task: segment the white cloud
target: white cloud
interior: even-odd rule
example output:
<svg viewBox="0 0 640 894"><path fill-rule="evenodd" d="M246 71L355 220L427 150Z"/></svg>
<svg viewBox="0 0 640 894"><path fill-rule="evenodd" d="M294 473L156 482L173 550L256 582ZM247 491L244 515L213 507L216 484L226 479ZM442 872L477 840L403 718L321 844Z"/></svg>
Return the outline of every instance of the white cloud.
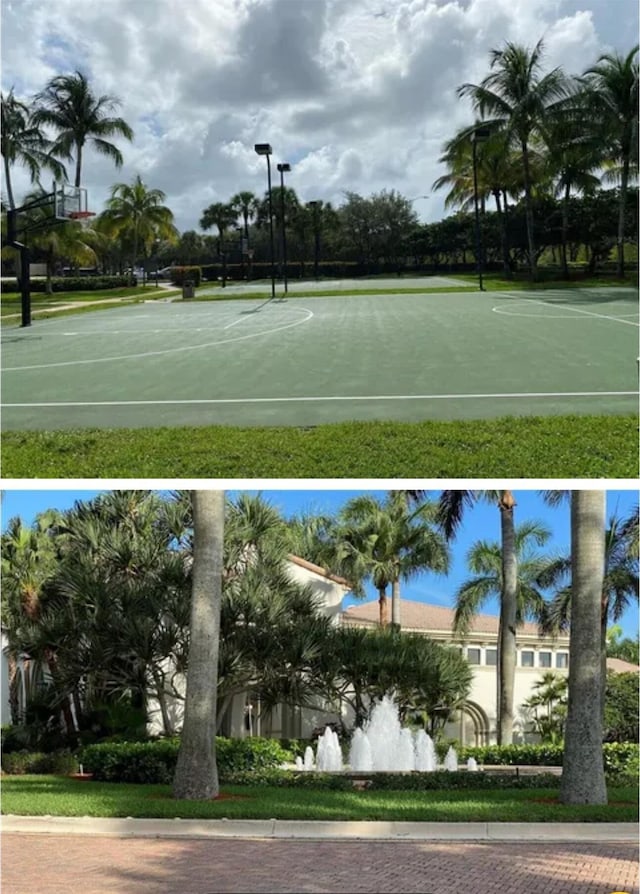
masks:
<svg viewBox="0 0 640 894"><path fill-rule="evenodd" d="M122 100L120 113L135 130L135 143L118 142L126 160L121 172L89 150L83 170L91 207L99 211L111 185L140 173L149 185L164 190L180 229L196 228L203 208L212 201L223 201L242 188L261 193L265 190L265 162L253 153L254 142L271 142L275 160L289 160L293 167L289 180L302 199L321 198L339 203L345 189L365 194L387 188L412 197L430 192L430 185L442 171L437 162L443 142L472 115L468 104L455 98L455 88L465 81L479 81L487 71L489 50L508 39L532 44L544 35L547 66L562 65L571 74L584 70L602 51L629 49L638 24L635 0L615 0L615 16L609 0L214 0L106 0L102 3L79 3L75 0L4 0L2 36L2 88L29 98L56 74L78 68L88 73L97 93L113 93ZM430 220L443 215L444 193L414 206ZM28 188L26 173L16 169L15 184L17 195Z"/></svg>

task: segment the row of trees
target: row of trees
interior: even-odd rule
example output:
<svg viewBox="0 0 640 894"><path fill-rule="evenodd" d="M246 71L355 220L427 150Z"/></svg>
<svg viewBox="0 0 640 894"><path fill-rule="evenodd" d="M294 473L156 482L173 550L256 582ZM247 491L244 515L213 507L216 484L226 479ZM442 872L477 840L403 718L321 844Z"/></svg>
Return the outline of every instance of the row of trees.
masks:
<svg viewBox="0 0 640 894"><path fill-rule="evenodd" d="M617 273L624 273L624 245L637 239L637 205L630 192L638 166L638 75L637 46L626 55L604 55L579 78L568 77L560 68L544 72L542 40L532 48L509 43L491 53L489 74L478 84L462 84L457 94L471 101L477 120L448 139L440 160L448 169L432 186L449 189L445 205L460 212L440 222L419 226L411 201L392 190L364 197L348 190L340 208L319 200L302 203L292 188L273 188L273 209L278 233L283 213L288 235L288 257L302 266L313 260L348 260L370 269L381 263L399 271L410 257L417 266L463 263L476 257L473 223L474 157L485 239L485 261L501 264L508 277L519 263L528 266L534 279L540 259L550 248L568 276L570 259L577 259L580 246L586 246L591 270L617 246ZM158 267L173 263L211 263L232 253L249 276L252 260L270 260L268 197L243 190L202 210L200 227L218 232L213 238L189 230L179 237L161 191L147 188L137 176L132 184L115 184L106 210L88 231L71 224L56 231L41 221L31 244L50 258L63 257L84 264L90 256L106 270L153 259ZM66 177L65 161L75 161L75 185L80 185L85 148L89 145L121 166L122 154L109 137L134 138L125 119L113 116L120 102L114 96L96 96L86 76L77 72L53 78L29 105L18 100L12 91L2 98L2 151L9 209L15 207L10 171L17 163L27 167L34 182L46 168L57 177ZM616 190L601 190L602 183L618 183ZM484 213L489 200L495 201L495 213ZM481 143L472 139L479 132L489 137Z"/></svg>
<svg viewBox="0 0 640 894"><path fill-rule="evenodd" d="M531 48L510 42L490 52L490 71L479 84L465 83L458 88L458 96L470 100L477 120L456 133L446 145L441 160L450 171L434 183L435 188L451 187L447 199L450 206L469 206L473 199L474 156L478 183L483 200L493 198L502 227L505 273L509 270L509 198L523 196L528 246L528 262L532 278L536 279L538 254L534 197L544 191L562 198L563 266L567 272L566 248L571 193L592 194L602 178L618 183L617 273L624 275L625 212L629 182L638 174L638 46L625 55L604 54L578 78L569 76L559 67L547 72L543 67L543 40ZM487 139L478 144L479 134Z"/></svg>
<svg viewBox="0 0 640 894"><path fill-rule="evenodd" d="M52 722L62 715L66 740L75 741L115 731L113 722L122 722L129 733L145 724L148 701L158 704L165 735L174 734L183 692L180 682L193 641L189 636L189 593L201 583L192 573L192 555L198 549L196 520L186 493L164 499L144 491L120 491L77 506L65 513L44 513L30 529L14 518L2 538L3 586L3 617L9 638L10 690L13 721L26 720L33 736L53 736ZM350 704L361 722L370 700L396 688L403 712L426 712L432 731L441 726L469 689L471 671L458 653L421 638L384 631L353 630L332 626L308 589L291 582L284 561L298 534L260 498L242 497L226 506L226 534L224 540L217 687L216 729L220 729L234 695L256 690L265 711L282 702L294 705L322 702ZM18 657L22 655L47 671L28 703L26 717L19 716ZM197 632L207 629L207 623L198 621ZM202 547L208 553L213 547L208 540Z"/></svg>
<svg viewBox="0 0 640 894"><path fill-rule="evenodd" d="M367 495L349 501L337 517L302 517L287 524L262 501L243 499L228 508L227 569L241 567L242 574L226 571L222 616L224 643L219 664L218 728L232 698L259 679L265 706L284 700L304 704L316 684L330 701L347 697L339 678L355 690L353 707L359 717L367 703L356 682L363 673L370 682L369 696L394 686L407 689L411 662L423 667L430 662L415 651L427 645L394 645L391 668L380 659L389 639L345 645L346 632L331 630L315 606L288 581L281 562L289 549L350 579L354 592L362 595L367 581L378 591L380 628L389 627L388 601L391 596L391 632L401 630L400 585L425 569L446 574L449 563L449 546L467 510L478 498L496 502L503 542L479 541L468 553L471 576L456 592L455 630L463 636L488 597L499 597L501 608L499 658L499 724L501 741L511 741L516 631L526 618L535 618L546 633L568 626L571 600L570 559L541 551L551 536L544 525L530 520L517 527L514 521L515 499L511 492L444 491L436 504L420 492L393 491L383 501ZM47 665L53 688L44 701L63 709L69 735L91 725L90 708L126 692L140 710L149 695L159 703L165 732L172 732L175 720L168 705L182 696L174 676L185 668L187 629L185 588L189 590L192 523L184 494L168 502L143 492L119 492L59 517L44 515L31 530L14 519L2 539L5 606L15 656L21 650ZM637 511L627 519L611 518L606 531L605 566L601 597L600 657L603 664L608 645L607 625L621 616L629 601L637 597ZM404 706L428 708L442 702L444 691L432 679L428 688L436 701L413 693ZM254 561L237 566L250 543ZM396 663L406 647L411 651L401 668ZM318 645L309 664L309 637ZM281 667L298 668L298 674L279 672ZM126 621L141 614L146 624ZM122 660L122 654L138 656L135 662ZM75 712L67 710L65 697L73 701ZM12 687L13 709L17 713L16 692Z"/></svg>

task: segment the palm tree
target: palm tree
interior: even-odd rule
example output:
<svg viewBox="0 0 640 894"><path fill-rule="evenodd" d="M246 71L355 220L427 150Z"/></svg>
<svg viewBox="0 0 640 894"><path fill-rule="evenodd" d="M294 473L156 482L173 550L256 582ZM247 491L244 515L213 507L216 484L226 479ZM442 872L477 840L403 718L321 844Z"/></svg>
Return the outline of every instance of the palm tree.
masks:
<svg viewBox="0 0 640 894"><path fill-rule="evenodd" d="M13 210L15 206L11 177L11 168L16 164L21 164L28 168L32 184L38 180L42 168L50 169L56 179L66 178L66 172L63 164L52 155L52 144L34 121L30 107L16 99L12 88L9 93L1 95L1 126L0 139L1 153L3 158L8 207Z"/></svg>
<svg viewBox="0 0 640 894"><path fill-rule="evenodd" d="M458 88L458 96L471 98L474 109L483 121L504 131L513 141L521 153L530 267L532 279L537 278L537 265L532 196L531 139L538 134L548 112L566 94L568 87L567 79L559 66L542 77L541 70L543 43L541 39L533 49L510 42L506 43L503 49L491 51L491 73L484 78L480 85L465 83Z"/></svg>
<svg viewBox="0 0 640 894"><path fill-rule="evenodd" d="M566 697L568 681L566 677L548 670L533 686L533 694L524 702L524 706L534 711L535 717L533 724L535 730L540 735L543 742L561 743L564 735L564 725L566 717ZM541 708L542 714L537 713Z"/></svg>
<svg viewBox="0 0 640 894"><path fill-rule="evenodd" d="M207 800L217 797L219 788L215 748L216 713L220 618L223 579L225 503L224 490L192 491L192 500L194 535L193 574L189 654L184 722L173 787L173 796L178 799Z"/></svg>
<svg viewBox="0 0 640 894"><path fill-rule="evenodd" d="M120 150L106 138L118 136L133 140L133 130L121 117L110 117L120 104L120 100L110 95L95 96L87 76L76 70L72 75L55 76L35 98L37 107L33 115L33 121L36 126L44 125L52 127L58 134L53 144L53 152L65 158L71 158L75 152L75 186L80 188L84 146L88 143L98 152L112 160L118 168L122 166L123 160Z"/></svg>
<svg viewBox="0 0 640 894"><path fill-rule="evenodd" d="M554 181L556 196L561 196L562 206L562 231L561 254L564 279L569 279L567 256L567 237L569 226L569 204L572 190L590 195L600 183L599 178L592 172L598 168L601 158L601 147L585 129L582 110L577 107L573 96L569 102L561 107L556 114L550 115L542 130L547 152L547 171Z"/></svg>
<svg viewBox="0 0 640 894"><path fill-rule="evenodd" d="M602 718L601 605L605 567L605 490L592 491L573 491L571 498L571 544L572 568L570 649L571 661L569 670L568 703L560 796L561 802L567 804L607 804L607 797L602 752L603 724Z"/></svg>
<svg viewBox="0 0 640 894"><path fill-rule="evenodd" d="M145 255L151 248L155 239L160 238L176 243L180 235L173 224L173 214L169 208L162 204L165 199L165 193L158 189L148 189L137 174L132 184L118 183L111 188L111 195L107 203L107 210L101 215L101 219L112 233L132 238L131 278L133 278L133 269L138 259L140 244L144 247Z"/></svg>
<svg viewBox="0 0 640 894"><path fill-rule="evenodd" d="M500 602L498 660L499 694L497 707L498 719L498 744L510 744L513 736L514 704L514 687L516 660L516 632L518 605L517 586L518 577L514 509L516 502L511 491L486 491L442 490L437 516L447 539L452 538L461 524L465 509L473 505L478 498L496 502L500 512L501 534L502 588Z"/></svg>
<svg viewBox="0 0 640 894"><path fill-rule="evenodd" d="M609 519L604 538L604 552L605 568L602 582L600 627L603 694L606 682L607 630L610 624L615 624L623 615L632 600L638 601L639 595L638 554L634 539L637 535L637 509L628 519L621 519L614 515ZM559 588L541 618L543 632L553 634L570 626L572 606L572 583L562 586L562 581L569 576L572 570L572 557L563 557L558 559L541 574L538 581L541 586Z"/></svg>
<svg viewBox="0 0 640 894"><path fill-rule="evenodd" d="M223 251L225 231L236 223L236 212L230 203L218 203L212 204L204 209L202 216L200 220L200 225L203 230L207 230L214 226L218 229L220 241L220 251Z"/></svg>
<svg viewBox="0 0 640 894"><path fill-rule="evenodd" d="M218 250L218 254L222 256L222 285L226 286L226 254L224 242L226 230L235 224L237 218L237 214L232 205L223 203L213 203L204 210L200 221L200 225L204 230L209 229L215 225L219 231Z"/></svg>
<svg viewBox="0 0 640 894"><path fill-rule="evenodd" d="M6 532L2 535L2 612L7 627L9 640L9 679L13 712L17 710L17 695L15 691L18 653L24 653L21 642L23 627L29 631L40 624L44 614L55 565L55 549L48 533L49 517L45 514L36 519L32 527L25 526L19 518L10 519ZM41 655L55 684L58 678L58 662L56 638L46 637L46 631L42 643ZM75 737L75 725L69 702L66 697L59 700L69 737Z"/></svg>
<svg viewBox="0 0 640 894"><path fill-rule="evenodd" d="M249 191L241 191L233 196L230 200L229 204L236 214L242 216L244 229L244 234L248 246L249 234L249 220L253 218L257 213L259 205L259 201L255 194Z"/></svg>
<svg viewBox="0 0 640 894"><path fill-rule="evenodd" d="M476 165L479 201L483 210L487 199L493 196L500 223L504 273L509 279L512 274L508 243L508 196L517 197L522 189L522 177L519 160L509 145L509 135L495 128L489 139L478 144L476 150ZM447 165L449 173L436 179L431 188L435 190L450 186L444 207L458 207L466 212L474 207L473 145L471 137L478 127L485 127L485 122L477 122L471 127L465 127L458 131L453 138L446 143L439 161Z"/></svg>
<svg viewBox="0 0 640 894"><path fill-rule="evenodd" d="M516 623L520 628L528 618L542 616L546 602L538 584L539 577L555 562L554 558L536 552L534 546L545 546L551 535L549 529L539 522L529 521L515 528L515 546L517 558ZM487 599L500 596L503 590L502 569L502 551L499 543L482 540L474 543L468 553L467 562L470 570L475 576L462 584L456 594L456 608L454 620L454 630L465 635L471 627L473 619Z"/></svg>
<svg viewBox="0 0 640 894"><path fill-rule="evenodd" d="M53 294L52 278L56 259L65 258L74 263L88 265L95 263L97 256L91 243L96 235L93 230L85 228L77 221L60 221L54 217L54 211L51 205L44 204L25 212L25 219L31 231L26 234L25 242L44 251L46 258L46 294ZM27 203L46 197L46 193L41 190L30 194L26 198Z"/></svg>
<svg viewBox="0 0 640 894"><path fill-rule="evenodd" d="M605 159L613 162L615 166L613 176L620 184L617 243L617 273L621 278L624 274L624 235L625 209L630 178L637 174L638 156L638 88L639 68L637 58L639 48L637 44L625 57L617 53L602 55L594 66L588 69L579 80L582 90L584 120L588 122L600 139Z"/></svg>
<svg viewBox="0 0 640 894"><path fill-rule="evenodd" d="M387 602L387 586L392 585L392 624L400 627L400 583L427 569L440 573L447 573L449 556L446 544L434 527L436 505L424 499L414 510L409 508L404 491L390 491L383 503L373 496L365 495L350 500L340 513L337 535L337 549L348 579L370 578L379 593L380 626L388 625Z"/></svg>

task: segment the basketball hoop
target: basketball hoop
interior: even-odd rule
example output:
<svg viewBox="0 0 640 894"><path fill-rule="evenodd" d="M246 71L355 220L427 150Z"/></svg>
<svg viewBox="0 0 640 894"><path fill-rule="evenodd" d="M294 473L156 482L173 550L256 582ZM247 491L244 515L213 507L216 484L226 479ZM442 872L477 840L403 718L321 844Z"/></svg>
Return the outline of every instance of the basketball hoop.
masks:
<svg viewBox="0 0 640 894"><path fill-rule="evenodd" d="M77 221L84 227L86 227L91 217L95 216L95 212L92 212L84 210L79 210L77 211L72 211L68 212L68 219L73 221Z"/></svg>

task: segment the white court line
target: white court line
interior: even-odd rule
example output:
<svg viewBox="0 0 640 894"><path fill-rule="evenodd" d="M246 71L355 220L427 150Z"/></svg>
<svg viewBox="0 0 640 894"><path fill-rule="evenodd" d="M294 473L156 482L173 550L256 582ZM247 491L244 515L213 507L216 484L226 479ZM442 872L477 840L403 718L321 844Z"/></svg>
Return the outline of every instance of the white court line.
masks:
<svg viewBox="0 0 640 894"><path fill-rule="evenodd" d="M314 316L313 312L305 308L299 308L291 307L292 311L300 311L308 315L302 319L269 329L240 336L200 344L183 346L174 348L101 358L95 358L84 360L76 360L42 364L38 364L15 367L7 367L1 370L3 375L9 372L27 371L31 370L105 363L131 359L139 359L154 356L162 356L174 353L197 350L215 346L228 344L272 334L294 327L307 322Z"/></svg>
<svg viewBox="0 0 640 894"><path fill-rule="evenodd" d="M0 405L5 408L87 407L118 406L231 404L286 403L308 402L361 401L390 401L476 399L556 398L561 397L589 397L638 396L640 391L600 391L598 392L538 392L458 394L406 395L375 395L317 396L262 398L185 399L169 400L80 401L19 403L4 403Z"/></svg>
<svg viewBox="0 0 640 894"><path fill-rule="evenodd" d="M639 327L640 323L631 322L620 318L594 312L588 311L568 305L563 305L562 310L566 309L574 312L601 319L612 321L618 323ZM531 303L538 304L548 309L556 306L543 301L539 299L533 299L523 298L512 293L505 292L505 294L523 303ZM498 305L491 310L494 312L499 313ZM551 314L549 318L554 318Z"/></svg>

